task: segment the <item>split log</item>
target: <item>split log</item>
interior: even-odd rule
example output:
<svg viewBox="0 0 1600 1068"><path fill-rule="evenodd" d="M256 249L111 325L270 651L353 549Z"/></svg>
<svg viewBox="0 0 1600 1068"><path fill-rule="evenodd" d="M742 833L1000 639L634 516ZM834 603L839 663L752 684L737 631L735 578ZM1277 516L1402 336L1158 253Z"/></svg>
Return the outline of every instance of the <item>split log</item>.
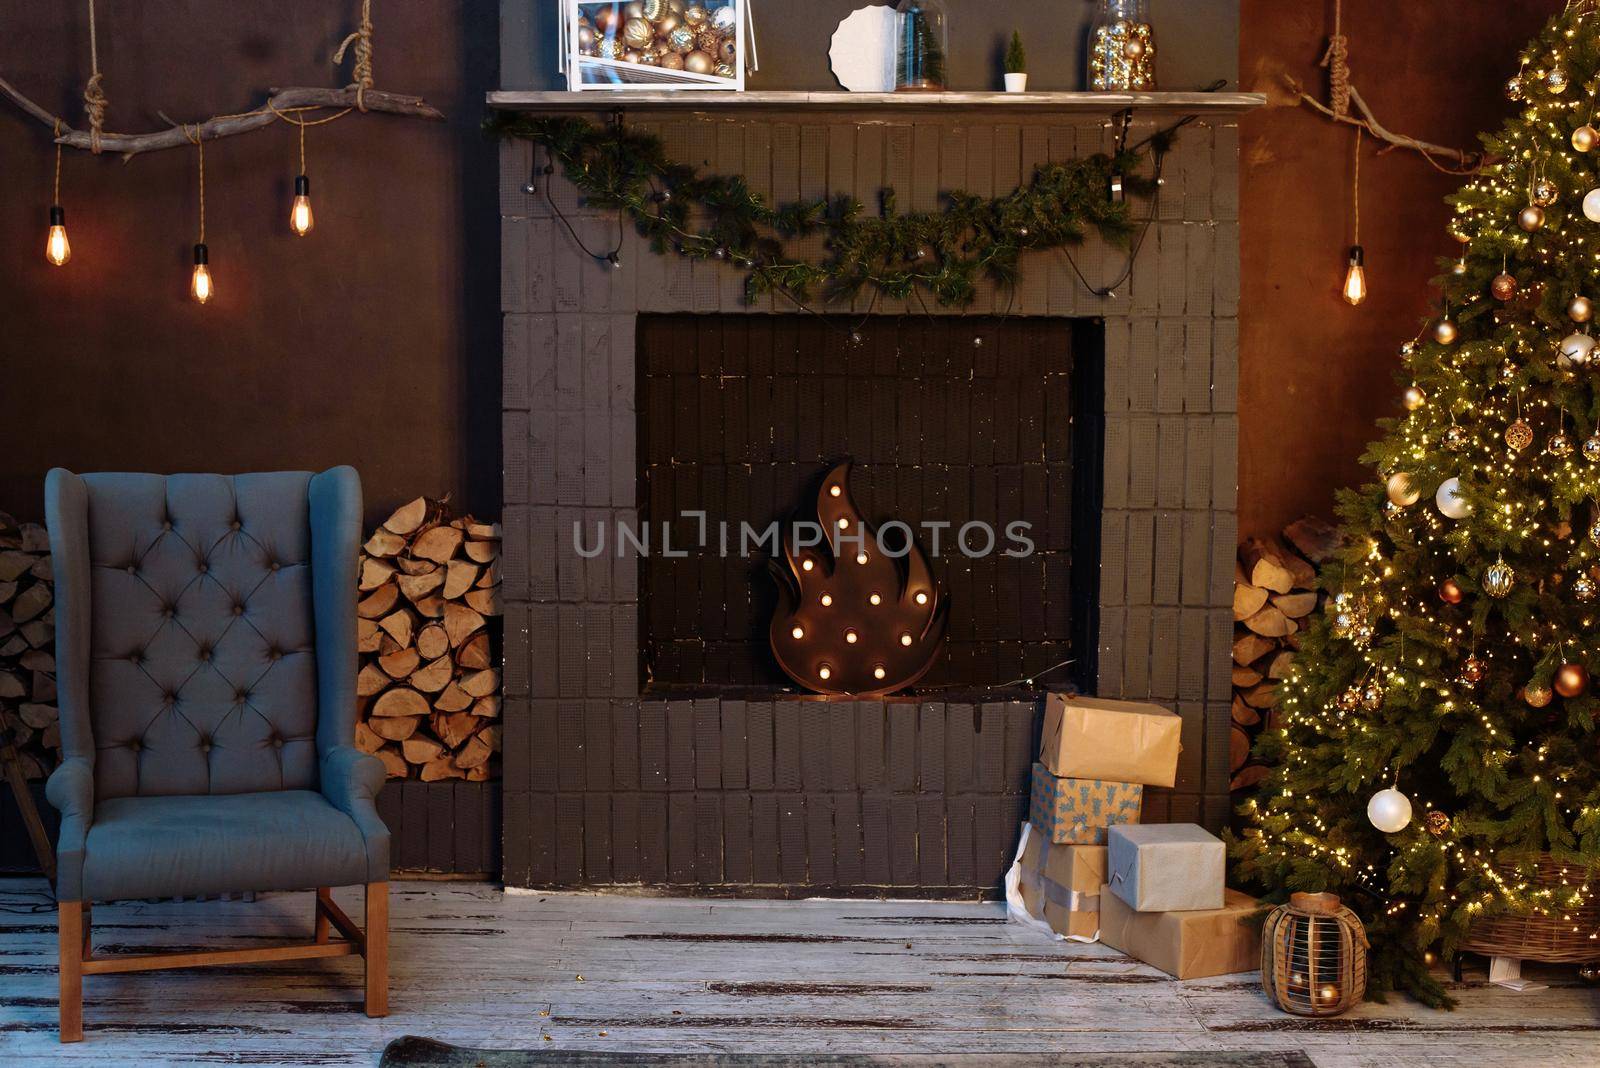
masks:
<svg viewBox="0 0 1600 1068"><path fill-rule="evenodd" d="M9 515L0 512L0 701L24 778L41 780L60 764L61 753L55 655L55 592L47 532L37 523L18 523Z"/></svg>
<svg viewBox="0 0 1600 1068"><path fill-rule="evenodd" d="M418 498L399 508L369 536L363 548L361 618L362 667L357 689L362 701L360 738L380 755L391 774L430 781L490 778L500 744L501 682L494 650L496 630L489 622L500 614L500 527L466 517L450 518L444 502Z"/></svg>
<svg viewBox="0 0 1600 1068"><path fill-rule="evenodd" d="M1309 616L1316 608L1318 601L1318 593L1312 589L1297 592L1274 595L1271 599L1272 606L1276 608L1288 618L1298 620Z"/></svg>
<svg viewBox="0 0 1600 1068"><path fill-rule="evenodd" d="M1277 593L1289 593L1294 587L1294 577L1285 562L1285 552L1264 539L1252 537L1246 540L1240 551L1241 558L1246 576L1250 584Z"/></svg>
<svg viewBox="0 0 1600 1068"><path fill-rule="evenodd" d="M1237 621L1245 619L1253 615L1266 605L1268 599L1271 594L1269 590L1246 583L1236 583L1233 598L1233 618Z"/></svg>
<svg viewBox="0 0 1600 1068"><path fill-rule="evenodd" d="M1284 529L1284 538L1313 565L1320 565L1333 557L1344 544L1343 535L1337 526L1319 517L1308 516L1297 520Z"/></svg>

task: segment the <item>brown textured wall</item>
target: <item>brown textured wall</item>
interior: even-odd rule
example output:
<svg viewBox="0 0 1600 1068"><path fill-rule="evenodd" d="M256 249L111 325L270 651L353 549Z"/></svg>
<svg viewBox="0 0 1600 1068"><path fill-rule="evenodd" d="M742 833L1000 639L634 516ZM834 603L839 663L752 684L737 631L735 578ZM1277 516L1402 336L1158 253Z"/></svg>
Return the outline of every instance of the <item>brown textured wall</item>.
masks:
<svg viewBox="0 0 1600 1068"><path fill-rule="evenodd" d="M451 115L447 124L358 115L307 132L316 228L308 238L295 239L285 226L297 147L288 125L207 144L207 233L218 296L203 309L186 297L197 207L196 152L176 149L129 160L68 150L61 184L74 257L62 270L46 266L42 254L53 158L47 129L0 100L0 154L7 188L0 200L0 349L6 430L0 453L0 507L27 518L42 518L41 482L47 468L231 471L353 463L363 475L369 513L376 514L417 493L444 494L482 513L498 510L498 236L493 147L478 132L483 92L495 84L497 15L493 4L436 0L376 6L375 70L381 87L420 93ZM356 18L357 0L292 0L270 5L230 0L99 5L99 41L112 129L135 132L162 127L159 111L181 121L253 107L272 84L338 85L349 75L330 66L328 57ZM77 120L89 53L84 4L7 4L0 48L4 77L43 105Z"/></svg>
<svg viewBox="0 0 1600 1068"><path fill-rule="evenodd" d="M1351 232L1350 180L1354 134L1300 107L1268 107L1241 121L1240 509L1240 534L1272 533L1302 513L1330 514L1335 487L1359 484L1366 474L1357 461L1378 417L1397 411L1396 348L1429 312L1437 256L1454 254L1443 199L1462 179L1440 173L1413 153L1363 154L1361 222L1371 296L1354 309L1338 296ZM1503 82L1517 70L1516 51L1561 5L1560 0L1462 4L1457 0L1344 0L1344 18L1354 82L1385 127L1438 143L1475 146L1477 131L1497 127L1511 106L1502 93ZM1285 69L1319 94L1325 91L1325 74L1316 66L1332 22L1334 0L1242 0L1240 83L1246 90L1269 91Z"/></svg>

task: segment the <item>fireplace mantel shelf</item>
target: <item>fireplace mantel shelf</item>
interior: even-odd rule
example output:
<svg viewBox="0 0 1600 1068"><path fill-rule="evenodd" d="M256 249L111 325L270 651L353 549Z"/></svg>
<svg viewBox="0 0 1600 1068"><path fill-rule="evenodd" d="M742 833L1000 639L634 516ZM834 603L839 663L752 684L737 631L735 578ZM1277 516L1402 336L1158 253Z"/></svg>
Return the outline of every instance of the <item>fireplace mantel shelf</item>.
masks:
<svg viewBox="0 0 1600 1068"><path fill-rule="evenodd" d="M690 112L734 112L751 110L924 112L933 108L999 110L1018 112L1113 115L1124 110L1161 114L1235 114L1265 105L1265 94L1226 92L1159 92L1145 93L1033 92L854 93L838 91L626 91L596 90L580 92L560 91L494 91L487 94L488 105L498 110L536 112L589 112L618 110L668 110Z"/></svg>

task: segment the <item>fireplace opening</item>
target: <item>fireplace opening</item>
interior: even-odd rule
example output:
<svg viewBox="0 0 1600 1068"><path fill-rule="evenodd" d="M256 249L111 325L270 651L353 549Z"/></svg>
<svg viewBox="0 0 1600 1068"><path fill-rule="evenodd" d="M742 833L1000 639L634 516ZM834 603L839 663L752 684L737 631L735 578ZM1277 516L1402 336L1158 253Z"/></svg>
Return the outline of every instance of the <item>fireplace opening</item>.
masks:
<svg viewBox="0 0 1600 1068"><path fill-rule="evenodd" d="M640 509L639 556L641 683L644 692L683 695L798 691L772 655L768 636L779 593L768 568L774 542L762 538L812 505L824 475L840 461L851 460L851 491L863 517L894 543L909 528L948 598L948 630L942 654L911 692L971 695L1087 684L1094 676L1103 421L1103 329L1097 320L1022 317L748 315L641 315L637 329Z"/></svg>

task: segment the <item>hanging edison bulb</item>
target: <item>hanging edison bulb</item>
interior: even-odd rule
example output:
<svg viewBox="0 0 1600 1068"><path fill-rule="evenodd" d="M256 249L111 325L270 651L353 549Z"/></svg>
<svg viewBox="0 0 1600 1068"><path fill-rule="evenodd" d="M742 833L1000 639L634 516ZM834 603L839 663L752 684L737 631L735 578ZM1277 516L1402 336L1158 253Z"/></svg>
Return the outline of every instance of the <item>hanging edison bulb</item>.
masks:
<svg viewBox="0 0 1600 1068"><path fill-rule="evenodd" d="M1343 297L1346 302L1354 306L1363 302L1367 295L1367 286L1364 269L1364 251L1362 245L1351 246L1347 272L1343 288Z"/></svg>
<svg viewBox="0 0 1600 1068"><path fill-rule="evenodd" d="M49 210L49 222L46 245L46 258L52 265L61 266L70 260L71 250L64 222L64 210L58 205L52 205Z"/></svg>
<svg viewBox="0 0 1600 1068"><path fill-rule="evenodd" d="M194 268L192 276L190 293L193 300L201 304L207 303L212 297L214 290L208 263L208 249L205 243L197 243L194 247Z"/></svg>
<svg viewBox="0 0 1600 1068"><path fill-rule="evenodd" d="M297 236L305 236L315 226L309 191L309 178L303 174L296 177L294 183L294 194L290 217L291 228Z"/></svg>

